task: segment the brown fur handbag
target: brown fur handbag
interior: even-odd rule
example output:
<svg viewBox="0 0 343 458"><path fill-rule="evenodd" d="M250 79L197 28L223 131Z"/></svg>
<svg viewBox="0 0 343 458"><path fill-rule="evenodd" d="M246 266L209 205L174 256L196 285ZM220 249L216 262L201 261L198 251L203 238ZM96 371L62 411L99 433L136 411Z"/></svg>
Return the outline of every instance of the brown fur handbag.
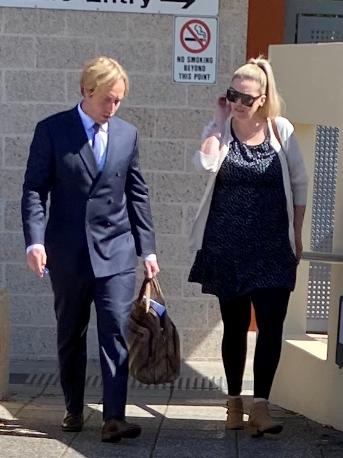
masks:
<svg viewBox="0 0 343 458"><path fill-rule="evenodd" d="M154 384L169 383L175 381L180 373L180 349L179 336L176 328L165 308L165 301L158 280L154 278L144 280L139 294L130 317L128 333L129 351L129 374L144 384Z"/></svg>

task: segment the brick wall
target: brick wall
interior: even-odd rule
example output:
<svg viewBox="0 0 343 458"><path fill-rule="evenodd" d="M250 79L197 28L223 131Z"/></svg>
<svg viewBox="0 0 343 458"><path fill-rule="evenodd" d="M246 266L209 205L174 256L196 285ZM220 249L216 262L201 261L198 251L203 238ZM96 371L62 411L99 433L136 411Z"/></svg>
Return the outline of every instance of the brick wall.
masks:
<svg viewBox="0 0 343 458"><path fill-rule="evenodd" d="M216 300L211 296L201 294L197 286L186 282L192 259L187 244L187 235L205 184L204 177L192 171L191 154L198 145L202 127L210 119L217 92L226 88L228 78L234 68L244 62L245 56L248 0L221 0L219 23L218 85L212 86L177 85L172 83L173 17L165 15L106 13L9 8L0 8L0 285L10 293L12 330L11 359L55 358L55 324L49 280L38 280L28 270L25 265L19 206L24 169L35 123L48 115L72 106L79 101L78 80L83 61L95 55L104 54L117 58L127 69L131 80L131 92L118 114L139 127L141 143L141 164L149 186L157 236L159 261L162 269L160 279L170 306L170 313L178 326L182 342L183 355L187 358L220 358L221 325ZM89 357L97 357L96 333L93 315L89 332Z"/></svg>

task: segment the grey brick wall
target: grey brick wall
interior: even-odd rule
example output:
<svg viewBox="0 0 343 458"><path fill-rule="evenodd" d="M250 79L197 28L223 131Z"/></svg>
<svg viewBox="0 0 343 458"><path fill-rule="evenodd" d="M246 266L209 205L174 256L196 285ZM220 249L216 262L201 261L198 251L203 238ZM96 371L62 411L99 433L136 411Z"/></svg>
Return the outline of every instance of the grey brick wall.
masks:
<svg viewBox="0 0 343 458"><path fill-rule="evenodd" d="M11 357L28 359L55 358L55 326L51 290L48 280L38 280L25 266L19 207L23 177L30 142L35 124L47 115L71 107L79 101L78 78L84 60L99 54L106 54L116 58L127 68L131 81L131 93L118 114L139 127L141 142L141 162L150 191L158 244L158 253L161 269L161 283L167 297L171 314L179 328L184 358L220 358L221 324L216 300L212 296L201 295L199 287L186 282L192 259L187 244L187 235L205 184L204 177L192 171L191 154L198 145L202 127L211 117L214 101L218 91L226 88L228 78L234 68L244 62L245 56L248 0L220 0L218 82L214 87L172 84L173 17L164 15L105 13L9 8L0 8L0 286L8 289L11 305ZM97 346L93 312L89 335L89 357L97 357Z"/></svg>

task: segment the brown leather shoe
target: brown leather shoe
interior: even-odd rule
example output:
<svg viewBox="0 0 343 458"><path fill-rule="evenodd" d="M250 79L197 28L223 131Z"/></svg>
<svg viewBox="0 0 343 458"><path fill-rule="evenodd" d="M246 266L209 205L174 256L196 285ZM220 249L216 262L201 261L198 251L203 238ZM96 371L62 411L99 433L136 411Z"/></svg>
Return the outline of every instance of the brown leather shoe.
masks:
<svg viewBox="0 0 343 458"><path fill-rule="evenodd" d="M101 437L102 442L117 442L121 440L121 438L134 438L138 437L141 433L141 427L138 425L129 423L123 420L110 419L104 423L102 428Z"/></svg>
<svg viewBox="0 0 343 458"><path fill-rule="evenodd" d="M79 432L82 430L83 424L83 416L82 414L78 415L75 415L67 411L61 423L61 425L62 431L69 432Z"/></svg>

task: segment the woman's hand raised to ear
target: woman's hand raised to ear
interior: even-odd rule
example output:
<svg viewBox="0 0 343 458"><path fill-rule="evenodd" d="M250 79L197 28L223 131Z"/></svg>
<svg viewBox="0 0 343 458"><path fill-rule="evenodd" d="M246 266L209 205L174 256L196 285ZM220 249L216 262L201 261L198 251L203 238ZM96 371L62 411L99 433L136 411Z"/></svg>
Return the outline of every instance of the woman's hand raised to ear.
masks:
<svg viewBox="0 0 343 458"><path fill-rule="evenodd" d="M214 122L219 126L217 127L223 128L231 110L230 107L230 103L227 101L226 94L220 94L217 99L216 106L214 114Z"/></svg>
<svg viewBox="0 0 343 458"><path fill-rule="evenodd" d="M203 138L200 149L201 152L206 155L218 155L220 149L221 139L224 134L225 128L225 123L230 113L230 105L227 101L226 94L220 94L216 102L216 106L214 114L213 121L206 126L203 132Z"/></svg>

